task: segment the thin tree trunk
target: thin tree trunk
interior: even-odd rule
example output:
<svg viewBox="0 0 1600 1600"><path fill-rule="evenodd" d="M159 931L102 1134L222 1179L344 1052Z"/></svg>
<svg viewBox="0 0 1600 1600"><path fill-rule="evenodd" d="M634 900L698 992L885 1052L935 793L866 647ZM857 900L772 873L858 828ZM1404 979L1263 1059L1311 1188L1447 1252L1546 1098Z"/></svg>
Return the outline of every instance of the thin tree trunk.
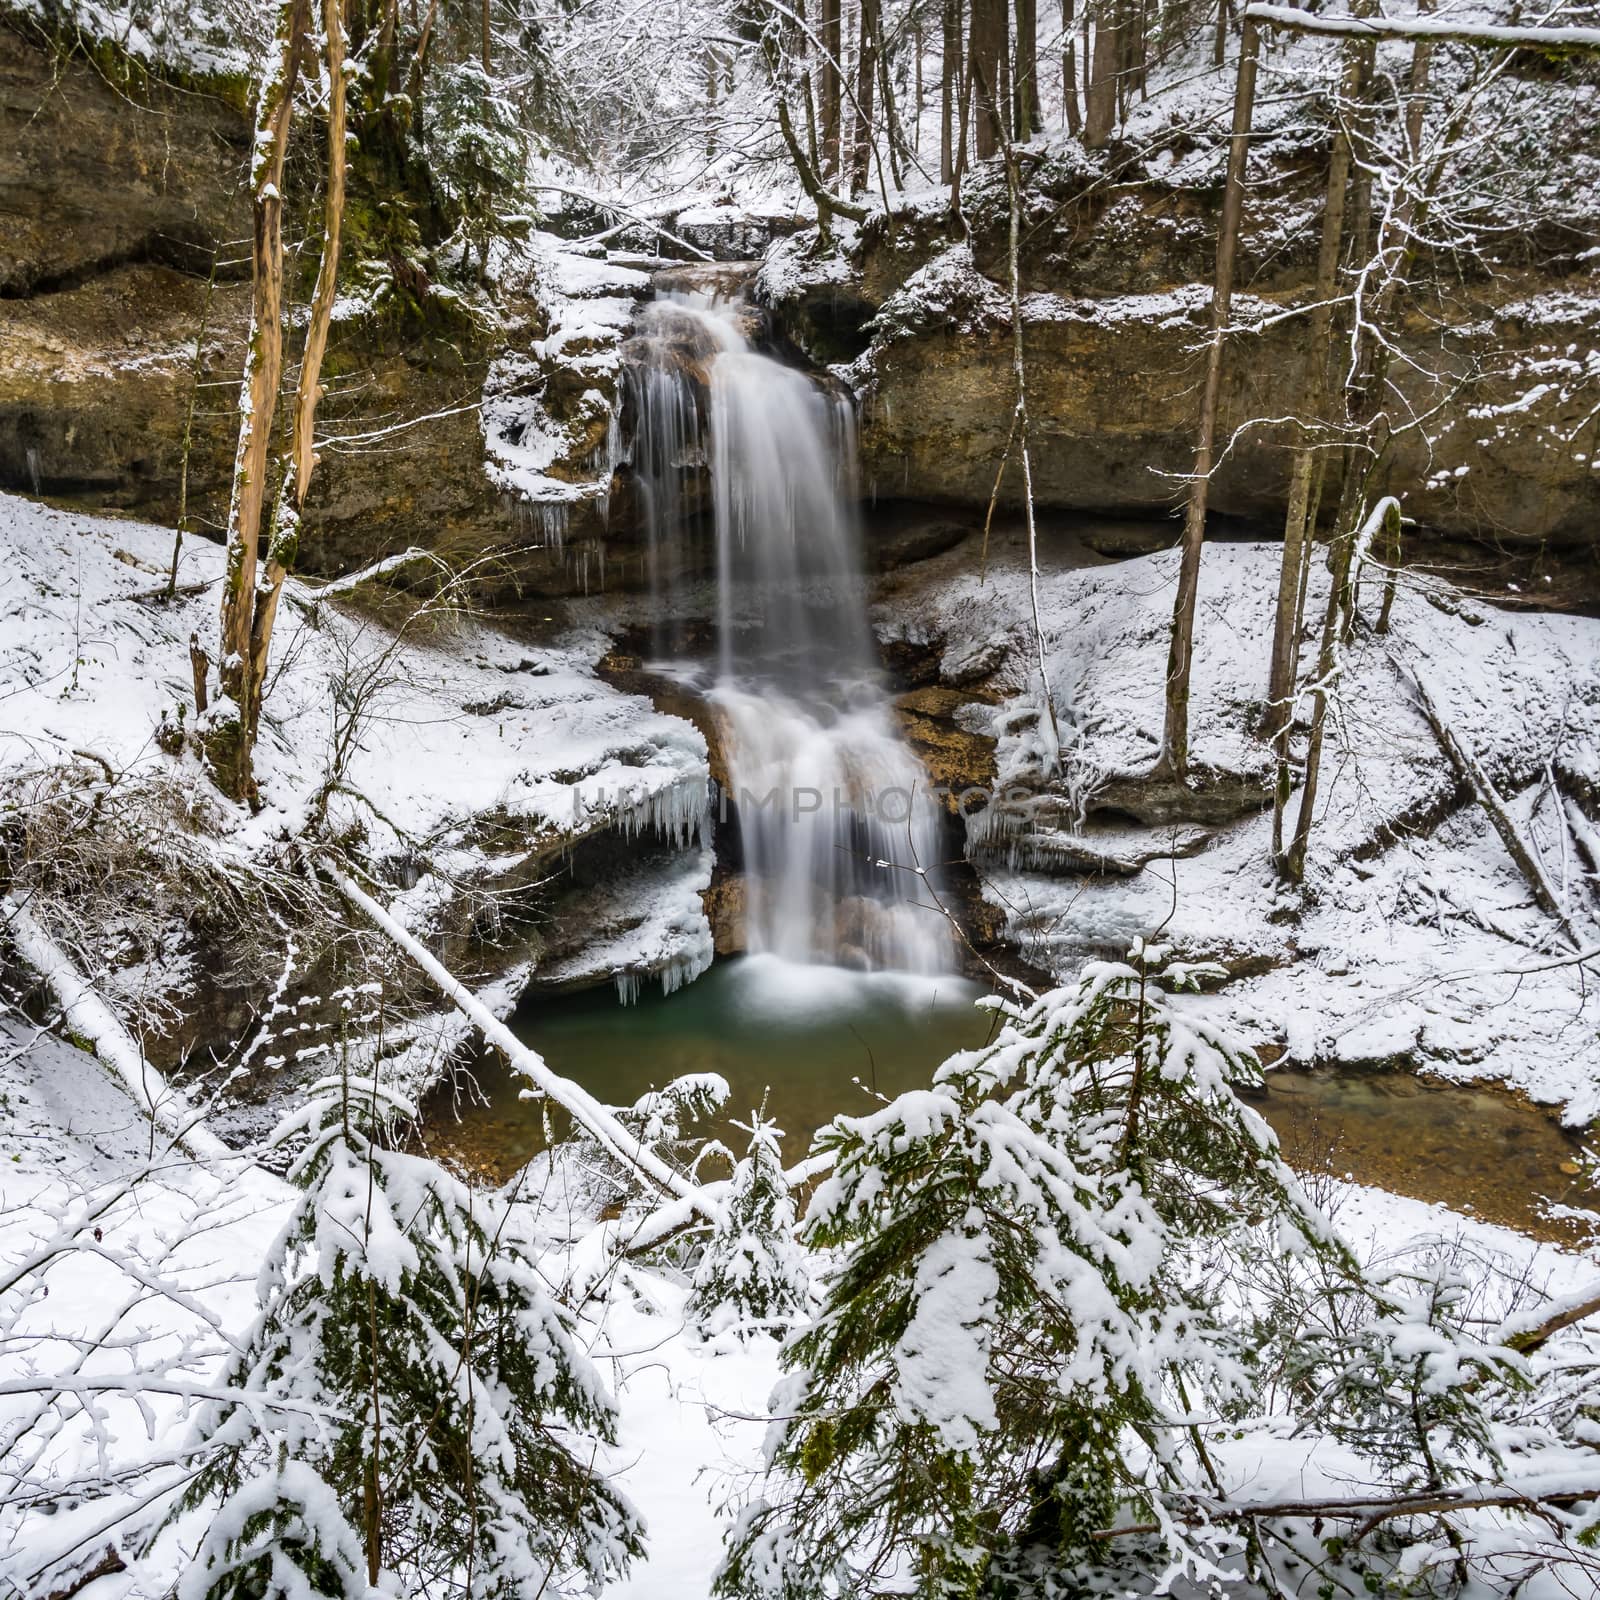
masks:
<svg viewBox="0 0 1600 1600"><path fill-rule="evenodd" d="M1062 69L1063 100L1066 126L1070 135L1078 136L1082 129L1082 120L1078 93L1074 19L1074 0L1061 0L1062 36L1063 40Z"/></svg>
<svg viewBox="0 0 1600 1600"><path fill-rule="evenodd" d="M705 68L706 97L705 102L706 118L705 153L708 163L715 158L716 148L714 129L720 70L715 47L708 47L706 52Z"/></svg>
<svg viewBox="0 0 1600 1600"><path fill-rule="evenodd" d="M910 149L905 138L894 93L888 53L882 31L881 0L870 0L871 30L891 180L897 190L903 187L904 164L912 159ZM864 0L864 13L869 1Z"/></svg>
<svg viewBox="0 0 1600 1600"><path fill-rule="evenodd" d="M1188 493L1165 694L1165 723L1159 768L1181 779L1188 769L1188 714L1196 601L1219 404L1224 348L1234 283L1238 238L1243 202L1244 174L1253 110L1259 37L1255 25L1247 21L1242 33L1225 192L1217 250L1209 350L1199 418L1195 460Z"/></svg>
<svg viewBox="0 0 1600 1600"><path fill-rule="evenodd" d="M956 159L955 144L962 62L961 43L961 0L943 0L942 19L940 182L948 186L954 182Z"/></svg>
<svg viewBox="0 0 1600 1600"><path fill-rule="evenodd" d="M293 99L307 17L307 0L283 0L278 12L276 66L259 93L251 182L254 220L252 313L229 515L228 557L221 604L221 689L236 708L237 722L231 729L219 729L211 747L220 785L236 799L245 799L253 790L248 714L250 699L249 672L261 530L272 428L282 370L282 306L283 292L282 187Z"/></svg>
<svg viewBox="0 0 1600 1600"><path fill-rule="evenodd" d="M969 130L973 102L975 72L970 31L960 85L959 122L954 168L951 185L950 214L952 227L964 237L968 231L961 207L962 183L966 168L969 148ZM974 14L971 26L974 31L977 25Z"/></svg>
<svg viewBox="0 0 1600 1600"><path fill-rule="evenodd" d="M1482 809L1486 811L1505 848L1528 883L1537 904L1557 922L1576 948L1582 948L1582 942L1532 846L1523 837L1490 779L1465 742L1457 734L1439 710L1420 673L1407 662L1406 670L1416 691L1421 710L1441 748Z"/></svg>
<svg viewBox="0 0 1600 1600"><path fill-rule="evenodd" d="M1059 769L1061 741L1048 674L1047 656L1039 606L1037 544L1030 459L1023 315L1021 305L1020 245L1021 229L1021 177L1016 151L1008 142L1004 149L1008 188L1008 269L1013 337L1013 372L1015 387L1013 433L1020 445L1030 573L1030 604L1042 700L1050 735L1049 775Z"/></svg>
<svg viewBox="0 0 1600 1600"><path fill-rule="evenodd" d="M256 738L274 624L285 578L296 554L304 505L317 459L314 448L316 408L323 391L320 380L336 297L345 192L347 108L342 0L323 0L325 59L330 85L323 245L291 420L291 434L268 546L263 585L257 596L252 622L247 727L251 747Z"/></svg>
<svg viewBox="0 0 1600 1600"><path fill-rule="evenodd" d="M858 19L854 120L850 170L850 190L854 197L864 192L870 176L874 106L874 91L877 72L876 41L872 21L876 0L860 0Z"/></svg>
<svg viewBox="0 0 1600 1600"><path fill-rule="evenodd" d="M1295 605L1307 543L1315 537L1308 516L1315 455L1310 429L1320 425L1327 400L1334 323L1332 301L1336 291L1350 169L1350 144L1342 127L1333 134L1322 231L1302 384L1302 436L1293 461L1268 684L1267 736L1281 741L1291 719L1291 701L1302 618ZM1346 74L1347 94L1360 92L1358 58L1352 55Z"/></svg>
<svg viewBox="0 0 1600 1600"><path fill-rule="evenodd" d="M491 46L492 42L491 19L491 0L482 0L481 11L481 65L486 78L491 74Z"/></svg>
<svg viewBox="0 0 1600 1600"><path fill-rule="evenodd" d="M1229 0L1217 0L1217 7L1213 40L1212 63L1216 68L1225 64L1227 32L1230 14Z"/></svg>
<svg viewBox="0 0 1600 1600"><path fill-rule="evenodd" d="M914 113L912 121L912 151L914 155L920 154L920 130L924 104L924 57L925 45L922 18L918 12L913 34L914 64Z"/></svg>
<svg viewBox="0 0 1600 1600"><path fill-rule="evenodd" d="M821 0L821 38L824 55L820 76L821 112L822 179L837 178L840 172L842 83L841 72L842 32L842 0Z"/></svg>
<svg viewBox="0 0 1600 1600"><path fill-rule="evenodd" d="M1037 0L1015 0L1015 39L1013 77L1013 124L1017 141L1025 143L1044 126L1039 105L1037 61Z"/></svg>

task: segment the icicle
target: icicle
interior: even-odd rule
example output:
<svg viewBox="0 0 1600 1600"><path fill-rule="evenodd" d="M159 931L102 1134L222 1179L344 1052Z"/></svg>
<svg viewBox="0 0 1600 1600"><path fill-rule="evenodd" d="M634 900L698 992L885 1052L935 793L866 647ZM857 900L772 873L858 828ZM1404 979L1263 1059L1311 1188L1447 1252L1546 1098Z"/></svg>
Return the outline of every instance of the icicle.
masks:
<svg viewBox="0 0 1600 1600"><path fill-rule="evenodd" d="M679 849L685 849L692 842L702 847L707 844L711 810L711 799L707 782L701 777L676 778L666 785L633 797L626 791L619 799L617 827L628 838L638 837L648 830Z"/></svg>

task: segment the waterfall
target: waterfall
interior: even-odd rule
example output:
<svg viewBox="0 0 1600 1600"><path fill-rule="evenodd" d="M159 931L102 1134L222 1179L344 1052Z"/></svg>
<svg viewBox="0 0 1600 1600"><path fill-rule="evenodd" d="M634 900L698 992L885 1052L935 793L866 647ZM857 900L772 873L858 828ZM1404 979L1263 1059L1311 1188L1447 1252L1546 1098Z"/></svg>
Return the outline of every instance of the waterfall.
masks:
<svg viewBox="0 0 1600 1600"><path fill-rule="evenodd" d="M797 962L928 973L948 971L953 955L947 922L933 906L922 872L937 882L941 819L921 766L899 737L869 630L855 498L855 425L849 398L753 349L742 305L688 292L647 306L629 351L634 466L642 502L656 615L676 615L682 606L682 552L703 534L706 507L692 487L708 471L717 587L717 655L709 700L719 721L747 871L746 919L748 948Z"/></svg>

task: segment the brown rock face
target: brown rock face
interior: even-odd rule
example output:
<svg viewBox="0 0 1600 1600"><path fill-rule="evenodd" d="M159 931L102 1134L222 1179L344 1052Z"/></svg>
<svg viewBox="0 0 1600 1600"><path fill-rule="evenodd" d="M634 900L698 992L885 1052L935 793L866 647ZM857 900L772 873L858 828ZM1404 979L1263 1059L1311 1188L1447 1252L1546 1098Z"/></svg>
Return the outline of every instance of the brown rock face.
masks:
<svg viewBox="0 0 1600 1600"><path fill-rule="evenodd" d="M225 523L237 426L235 406L249 320L248 214L240 181L250 141L241 88L206 83L173 87L143 76L125 93L84 58L59 59L41 38L0 25L0 486L175 522L185 475L190 527L216 534ZM311 575L344 572L416 545L462 565L474 560L483 585L502 594L568 595L584 590L595 529L575 518L564 550L545 549L543 530L524 522L485 477L477 405L489 363L509 339L537 339L544 331L536 304L503 306L506 328L493 332L466 325L399 329L368 315L336 321L324 374L327 390L318 421L327 440L308 504L297 564Z"/></svg>
<svg viewBox="0 0 1600 1600"><path fill-rule="evenodd" d="M249 124L244 112L246 85L216 83L176 88L140 76L116 89L83 61L62 63L18 25L0 24L0 298L65 288L128 262L166 263L206 273L218 242L245 236L249 213L238 180L249 146Z"/></svg>
<svg viewBox="0 0 1600 1600"><path fill-rule="evenodd" d="M1108 187L1045 172L1037 178L1022 274L1035 498L1039 508L1141 516L1172 509L1191 467L1197 390L1202 374L1218 196L1144 181ZM1417 271L1418 292L1397 317L1394 416L1426 418L1424 426L1396 438L1391 481L1413 517L1430 531L1480 540L1592 544L1600 524L1600 476L1590 460L1593 387L1574 376L1600 322L1600 286L1570 245L1490 241L1505 257L1490 275L1474 260L1429 263ZM1006 443L1014 397L1003 217L986 171L975 176L971 244L953 252L942 218L914 217L890 234L865 227L847 264L805 262L799 239L788 245L774 314L787 334L822 360L844 361L861 402L862 477L876 495L986 507ZM1267 420L1294 414L1302 384L1304 320L1264 320L1305 300L1315 239L1317 165L1287 167L1250 202L1235 319L1263 326L1234 338L1225 369L1219 437L1230 444L1210 490L1217 514L1281 522L1293 434ZM1013 465L1001 482L1000 505L1020 505L1020 472Z"/></svg>

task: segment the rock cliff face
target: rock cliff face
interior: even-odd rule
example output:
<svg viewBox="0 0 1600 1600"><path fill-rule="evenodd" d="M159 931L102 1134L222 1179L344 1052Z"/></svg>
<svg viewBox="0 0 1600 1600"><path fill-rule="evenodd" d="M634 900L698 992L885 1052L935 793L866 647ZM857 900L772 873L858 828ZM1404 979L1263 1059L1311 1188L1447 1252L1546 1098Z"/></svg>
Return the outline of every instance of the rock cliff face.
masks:
<svg viewBox="0 0 1600 1600"><path fill-rule="evenodd" d="M130 86L114 83L82 53L62 55L39 35L8 26L0 12L0 487L176 521L183 495L192 528L216 531L225 522L236 431L235 401L249 319L248 211L240 182L250 139L242 85L209 81L176 86L142 75ZM312 489L299 565L310 574L343 572L415 544L461 560L497 551L503 587L562 593L578 585L569 565L531 533L485 476L477 404L490 363L509 341L531 342L546 332L539 304L511 296L493 329L461 317L405 328L356 307L337 321L325 369L327 393L318 419L331 442Z"/></svg>
<svg viewBox="0 0 1600 1600"><path fill-rule="evenodd" d="M1174 506L1189 468L1209 306L1216 195L1146 183L1109 190L1045 169L1030 195L1023 300L1035 495L1042 508L1145 515ZM1470 275L1457 263L1433 264L1456 281L1420 287L1399 318L1394 415L1425 420L1395 441L1391 479L1419 523L1436 532L1500 542L1591 543L1600 527L1600 471L1595 471L1592 411L1600 306L1596 275L1569 240ZM953 245L943 218L931 214L859 232L843 257L813 258L814 236L781 245L762 276L762 289L790 337L822 359L838 362L860 396L863 468L876 494L985 505L1006 440L1014 394L1006 257L992 193L974 198L972 239ZM1305 301L1316 232L1312 172L1284 172L1245 232L1234 338L1224 376L1220 438L1233 441L1212 484L1213 510L1270 524L1282 517L1293 434L1275 419L1294 414L1302 380L1304 320L1276 315ZM1001 485L1001 504L1019 504L1020 474L1013 467Z"/></svg>

